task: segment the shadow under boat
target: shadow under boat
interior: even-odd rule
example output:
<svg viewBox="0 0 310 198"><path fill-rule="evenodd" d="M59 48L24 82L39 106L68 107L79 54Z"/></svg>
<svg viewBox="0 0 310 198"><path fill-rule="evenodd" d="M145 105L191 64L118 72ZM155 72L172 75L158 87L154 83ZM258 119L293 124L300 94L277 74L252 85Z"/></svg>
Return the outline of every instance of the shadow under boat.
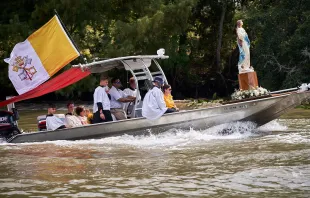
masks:
<svg viewBox="0 0 310 198"><path fill-rule="evenodd" d="M164 115L160 118L156 120L148 120L144 118L135 118L126 120L95 124L72 128L50 131L37 132L21 134L15 136L7 141L12 143L35 142L50 141L57 140L74 140L100 138L126 134L135 135L148 134L151 132L154 134L162 132L172 128L183 129L187 129L192 128L196 130L202 130L220 124L238 121L250 121L255 123L259 126L263 125L277 118L296 106L306 99L310 98L310 91L306 91L301 93L292 93L275 96L230 104L225 104L220 106L193 110L183 111Z"/></svg>

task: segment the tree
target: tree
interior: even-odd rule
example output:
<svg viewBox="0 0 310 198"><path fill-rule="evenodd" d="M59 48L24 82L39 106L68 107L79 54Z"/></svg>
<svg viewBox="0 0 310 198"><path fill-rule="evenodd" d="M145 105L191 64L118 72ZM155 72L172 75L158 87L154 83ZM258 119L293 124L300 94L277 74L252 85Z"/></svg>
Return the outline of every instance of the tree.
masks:
<svg viewBox="0 0 310 198"><path fill-rule="evenodd" d="M252 48L252 61L254 66L258 72L258 76L261 84L266 87L273 90L281 88L287 88L296 86L303 82L308 82L310 73L309 69L310 63L307 55L310 44L308 37L310 30L309 14L310 8L310 1L291 1L287 0L279 1L269 1L252 1L248 4L247 9L243 14L250 31L254 46Z"/></svg>

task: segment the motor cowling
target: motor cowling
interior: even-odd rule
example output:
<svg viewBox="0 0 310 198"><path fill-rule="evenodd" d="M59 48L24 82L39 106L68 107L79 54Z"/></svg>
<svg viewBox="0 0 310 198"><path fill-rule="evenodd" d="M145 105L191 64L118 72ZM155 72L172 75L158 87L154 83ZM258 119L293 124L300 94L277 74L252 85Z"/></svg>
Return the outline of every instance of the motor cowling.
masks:
<svg viewBox="0 0 310 198"><path fill-rule="evenodd" d="M14 113L7 111L0 111L0 137L3 138L7 140L16 135L21 133L17 126L16 121L16 117L14 114Z"/></svg>

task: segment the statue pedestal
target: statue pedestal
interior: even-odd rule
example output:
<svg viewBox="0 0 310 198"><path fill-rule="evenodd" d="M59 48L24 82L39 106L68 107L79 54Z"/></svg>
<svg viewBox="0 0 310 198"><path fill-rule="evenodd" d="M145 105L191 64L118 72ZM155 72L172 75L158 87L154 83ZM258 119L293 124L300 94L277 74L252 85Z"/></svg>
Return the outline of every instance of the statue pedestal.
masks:
<svg viewBox="0 0 310 198"><path fill-rule="evenodd" d="M242 90L248 90L252 87L254 88L258 86L258 81L256 72L250 72L246 73L242 73L238 75L239 83L239 89Z"/></svg>

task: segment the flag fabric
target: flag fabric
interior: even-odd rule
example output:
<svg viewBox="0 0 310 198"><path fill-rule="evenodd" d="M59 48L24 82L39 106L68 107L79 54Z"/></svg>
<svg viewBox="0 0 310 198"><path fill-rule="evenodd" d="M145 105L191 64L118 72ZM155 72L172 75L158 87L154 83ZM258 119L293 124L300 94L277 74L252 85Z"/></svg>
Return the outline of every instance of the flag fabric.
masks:
<svg viewBox="0 0 310 198"><path fill-rule="evenodd" d="M9 64L9 77L18 94L22 94L35 88L47 80L63 67L80 55L70 39L69 38L56 15L43 26L32 34L23 42L16 44L11 53L9 58L3 60Z"/></svg>
<svg viewBox="0 0 310 198"><path fill-rule="evenodd" d="M34 98L53 92L61 89L73 84L90 75L91 73L90 71L86 70L83 71L79 68L69 68L71 69L67 70L60 74L43 84L42 84L35 88L25 93L18 96L13 97L7 100L3 101L0 102L0 107L2 107L12 103L17 102L28 99Z"/></svg>

